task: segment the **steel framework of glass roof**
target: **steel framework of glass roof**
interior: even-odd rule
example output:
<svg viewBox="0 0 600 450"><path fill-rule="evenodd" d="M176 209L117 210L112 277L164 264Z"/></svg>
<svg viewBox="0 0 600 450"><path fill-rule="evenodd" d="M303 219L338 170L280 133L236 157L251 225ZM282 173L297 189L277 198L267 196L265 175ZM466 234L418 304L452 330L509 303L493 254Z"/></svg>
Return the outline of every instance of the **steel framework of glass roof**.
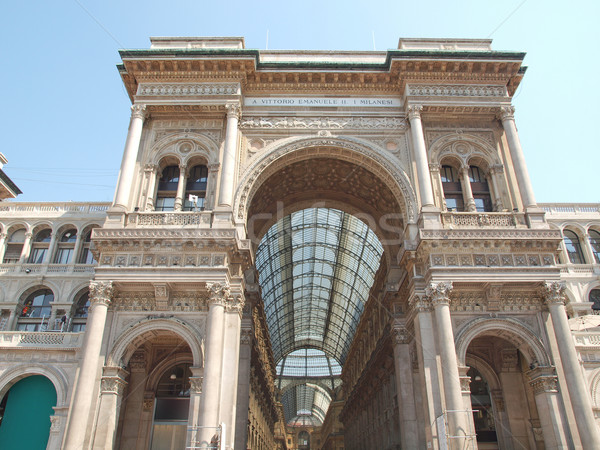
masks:
<svg viewBox="0 0 600 450"><path fill-rule="evenodd" d="M334 391L340 383L339 377L375 277L383 252L383 248L373 231L357 218L338 210L322 208L310 208L290 214L271 227L263 238L257 250L256 261L270 336L276 361L279 387L283 393L282 398L286 419L289 424L308 420L316 425L322 423Z"/></svg>

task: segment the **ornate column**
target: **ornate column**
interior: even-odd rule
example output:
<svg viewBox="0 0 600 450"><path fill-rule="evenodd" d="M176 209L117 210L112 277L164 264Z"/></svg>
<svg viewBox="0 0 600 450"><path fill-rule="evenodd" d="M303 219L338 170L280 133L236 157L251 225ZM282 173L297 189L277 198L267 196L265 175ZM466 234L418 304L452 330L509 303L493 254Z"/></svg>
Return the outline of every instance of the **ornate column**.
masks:
<svg viewBox="0 0 600 450"><path fill-rule="evenodd" d="M421 118L421 114L423 109L423 105L409 105L407 110L411 128L411 136L413 144L413 154L417 170L419 190L421 199L422 207L428 206L433 207L434 203L432 185L429 170L427 154Z"/></svg>
<svg viewBox="0 0 600 450"><path fill-rule="evenodd" d="M155 201L157 181L157 174L159 167L153 164L147 164L144 168L144 172L147 179L147 184L145 197L144 204L142 205L145 211L153 211L155 206Z"/></svg>
<svg viewBox="0 0 600 450"><path fill-rule="evenodd" d="M78 450L83 448L87 430L92 400L95 395L99 370L100 353L108 307L112 298L113 288L111 281L91 281L89 292L90 305L84 340L81 351L83 358L80 363L80 368L73 396L71 411L63 448L67 450Z"/></svg>
<svg viewBox="0 0 600 450"><path fill-rule="evenodd" d="M553 367L538 367L526 373L530 380L530 384L533 389L541 427L545 448L569 448L572 446L565 432L566 425L563 420L561 412L562 406L558 389L558 381ZM584 443L583 448L599 448L597 447L587 447ZM581 436L583 442L583 436Z"/></svg>
<svg viewBox="0 0 600 450"><path fill-rule="evenodd" d="M199 417L201 401L201 395L203 391L203 373L204 371L202 367L190 367L191 374L190 379L190 401L188 419L188 427L195 427L199 422ZM194 447L194 442L197 438L197 431L188 432L186 443L187 447Z"/></svg>
<svg viewBox="0 0 600 450"><path fill-rule="evenodd" d="M238 131L238 121L241 114L241 106L237 103L231 103L226 105L227 111L227 121L226 134L222 160L222 166L218 206L233 206L233 196L235 172L235 166L237 153Z"/></svg>
<svg viewBox="0 0 600 450"><path fill-rule="evenodd" d="M234 449L245 448L248 441L248 415L250 392L251 355L253 334L252 325L251 310L248 314L244 314L242 319L240 339L239 365L238 384L238 393L236 410L235 435Z"/></svg>
<svg viewBox="0 0 600 450"><path fill-rule="evenodd" d="M515 110L513 106L504 106L500 108L499 117L502 123L506 136L511 156L524 208L537 207L523 152L518 135L514 119L514 112Z"/></svg>
<svg viewBox="0 0 600 450"><path fill-rule="evenodd" d="M101 450L112 449L114 445L116 431L121 402L124 390L127 385L126 378L128 373L120 367L105 367L103 369L103 375L101 381L101 393L98 417L95 429L95 435L93 443L93 449Z"/></svg>
<svg viewBox="0 0 600 450"><path fill-rule="evenodd" d="M469 171L469 167L461 167L460 171L461 183L464 201L465 207L465 211L473 212L476 211L476 208L471 186L470 182Z"/></svg>
<svg viewBox="0 0 600 450"><path fill-rule="evenodd" d="M221 388L232 388L221 385L221 378L224 350L225 303L231 296L228 283L206 283L210 296L208 301L209 307L206 329L205 348L205 361L202 400L200 406L198 426L202 427L198 433L199 445L208 445L216 432L216 428L219 424L220 410Z"/></svg>
<svg viewBox="0 0 600 450"><path fill-rule="evenodd" d="M221 398L220 402L221 412L219 422L225 423L226 427L226 445L230 446L234 444L236 427L236 414L240 357L240 345L241 321L245 300L244 296L238 293L228 297L225 306L225 323L223 353L223 368L221 378L221 385L227 387L221 390Z"/></svg>
<svg viewBox="0 0 600 450"><path fill-rule="evenodd" d="M115 194L114 206L118 206L126 209L129 205L129 197L131 191L137 157L142 134L143 124L146 114L146 105L142 104L134 104L131 108L132 112L120 171Z"/></svg>
<svg viewBox="0 0 600 450"><path fill-rule="evenodd" d="M24 241L21 253L19 262L24 263L29 255L31 249L32 243L33 234L30 232L26 232L25 235L25 241Z"/></svg>
<svg viewBox="0 0 600 450"><path fill-rule="evenodd" d="M594 418L588 386L584 378L568 322L565 307L565 282L546 282L543 288L543 293L551 315L553 328L555 332L561 361L572 407L582 443L584 448L600 448L600 435Z"/></svg>
<svg viewBox="0 0 600 450"><path fill-rule="evenodd" d="M395 324L392 330L393 336L394 350L394 357L396 388L399 405L401 447L407 449L419 447L418 436L418 429L412 372L412 367L409 344L411 340L410 334L404 325L400 324Z"/></svg>
<svg viewBox="0 0 600 450"><path fill-rule="evenodd" d="M179 165L180 172L178 184L174 206L174 211L180 211L183 209L185 190L187 179L187 167L184 163Z"/></svg>
<svg viewBox="0 0 600 450"><path fill-rule="evenodd" d="M500 184L498 178L504 171L503 165L499 164L490 167L489 172L489 178L491 186L493 196L494 200L494 211L502 211L504 208L500 192Z"/></svg>
<svg viewBox="0 0 600 450"><path fill-rule="evenodd" d="M435 331L431 311L431 303L430 299L421 294L416 294L409 300L410 314L414 322L415 337L419 370L419 383L422 387L422 399L424 419L424 434L428 449L430 444L435 448L439 448L439 436L437 427L435 426L436 420L442 413L442 397L437 356L437 350L435 338ZM425 447L425 443L421 441L419 447Z"/></svg>
<svg viewBox="0 0 600 450"><path fill-rule="evenodd" d="M449 438L449 447L460 449L468 447L471 443L467 438L470 434L467 417L462 397L462 392L454 339L453 330L449 306L450 302L449 296L452 289L452 282L430 283L425 295L432 301L436 320L438 341L442 367L442 375L444 387L445 409L448 427L447 434Z"/></svg>

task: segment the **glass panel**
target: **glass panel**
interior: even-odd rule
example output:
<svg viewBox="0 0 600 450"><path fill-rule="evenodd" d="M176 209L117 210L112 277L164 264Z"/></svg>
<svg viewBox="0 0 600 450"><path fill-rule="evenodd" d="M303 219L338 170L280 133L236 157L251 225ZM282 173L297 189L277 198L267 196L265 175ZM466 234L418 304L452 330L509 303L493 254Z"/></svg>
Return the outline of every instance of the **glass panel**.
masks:
<svg viewBox="0 0 600 450"><path fill-rule="evenodd" d="M33 248L30 256L28 262L34 264L39 264L43 263L45 256L47 252L47 248Z"/></svg>
<svg viewBox="0 0 600 450"><path fill-rule="evenodd" d="M156 398L156 406L154 419L157 421L168 421L175 420L173 421L187 420L189 408L189 398Z"/></svg>
<svg viewBox="0 0 600 450"><path fill-rule="evenodd" d="M589 297L589 302L593 302L592 309L595 310L600 310L600 289L594 289L590 292Z"/></svg>
<svg viewBox="0 0 600 450"><path fill-rule="evenodd" d="M565 245L569 258L570 262L574 264L584 264L585 262L582 251L578 236L573 231L567 230L563 231Z"/></svg>
<svg viewBox="0 0 600 450"><path fill-rule="evenodd" d="M173 211L174 209L175 198L173 197L158 197L156 203L156 210L159 211Z"/></svg>
<svg viewBox="0 0 600 450"><path fill-rule="evenodd" d="M55 263L58 264L67 264L70 262L73 251L73 248L59 248L55 259Z"/></svg>
<svg viewBox="0 0 600 450"><path fill-rule="evenodd" d="M51 238L51 230L47 229L39 232L35 237L34 242L50 242Z"/></svg>
<svg viewBox="0 0 600 450"><path fill-rule="evenodd" d="M597 233L599 232L593 230L589 230L589 234L590 242L595 260L596 263L600 263L600 233Z"/></svg>
<svg viewBox="0 0 600 450"><path fill-rule="evenodd" d="M76 243L77 233L75 229L71 229L64 233L61 238L60 242L67 243Z"/></svg>

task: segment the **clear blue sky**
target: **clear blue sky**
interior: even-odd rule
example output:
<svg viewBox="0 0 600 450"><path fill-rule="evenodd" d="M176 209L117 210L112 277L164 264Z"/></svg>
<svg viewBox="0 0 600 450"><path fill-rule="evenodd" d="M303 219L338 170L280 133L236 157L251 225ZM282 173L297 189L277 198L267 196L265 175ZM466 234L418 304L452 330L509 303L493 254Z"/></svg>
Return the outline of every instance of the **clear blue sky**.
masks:
<svg viewBox="0 0 600 450"><path fill-rule="evenodd" d="M398 37L492 38L494 50L526 51L527 74L514 99L517 123L538 202L600 202L597 174L600 168L600 146L597 137L600 97L598 86L600 27L600 1L563 2L538 0L468 1L322 1L284 2L258 1L115 1L67 0L52 2L34 0L26 2L4 2L0 19L2 82L0 127L3 137L0 151L10 160L4 169L23 191L18 201L112 201L128 125L130 103L115 67L119 61L118 48L149 48L148 36L245 36L246 48L264 49L269 29L269 49L373 50L373 32L377 51L397 47Z"/></svg>

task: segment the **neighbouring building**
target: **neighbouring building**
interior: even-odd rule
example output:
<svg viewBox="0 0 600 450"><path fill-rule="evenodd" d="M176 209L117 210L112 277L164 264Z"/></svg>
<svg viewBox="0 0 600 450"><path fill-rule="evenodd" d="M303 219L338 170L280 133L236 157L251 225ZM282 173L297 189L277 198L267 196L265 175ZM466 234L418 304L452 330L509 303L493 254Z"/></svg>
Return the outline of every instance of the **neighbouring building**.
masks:
<svg viewBox="0 0 600 450"><path fill-rule="evenodd" d="M524 53L493 51L490 40L400 39L398 49L380 52L246 50L243 38L151 38L151 49L122 51L118 69L134 106L113 203L27 203L11 200L21 192L0 169L0 209L0 447L64 449L340 449L600 448L600 317L600 204L537 204L513 117L512 97L525 74Z"/></svg>

